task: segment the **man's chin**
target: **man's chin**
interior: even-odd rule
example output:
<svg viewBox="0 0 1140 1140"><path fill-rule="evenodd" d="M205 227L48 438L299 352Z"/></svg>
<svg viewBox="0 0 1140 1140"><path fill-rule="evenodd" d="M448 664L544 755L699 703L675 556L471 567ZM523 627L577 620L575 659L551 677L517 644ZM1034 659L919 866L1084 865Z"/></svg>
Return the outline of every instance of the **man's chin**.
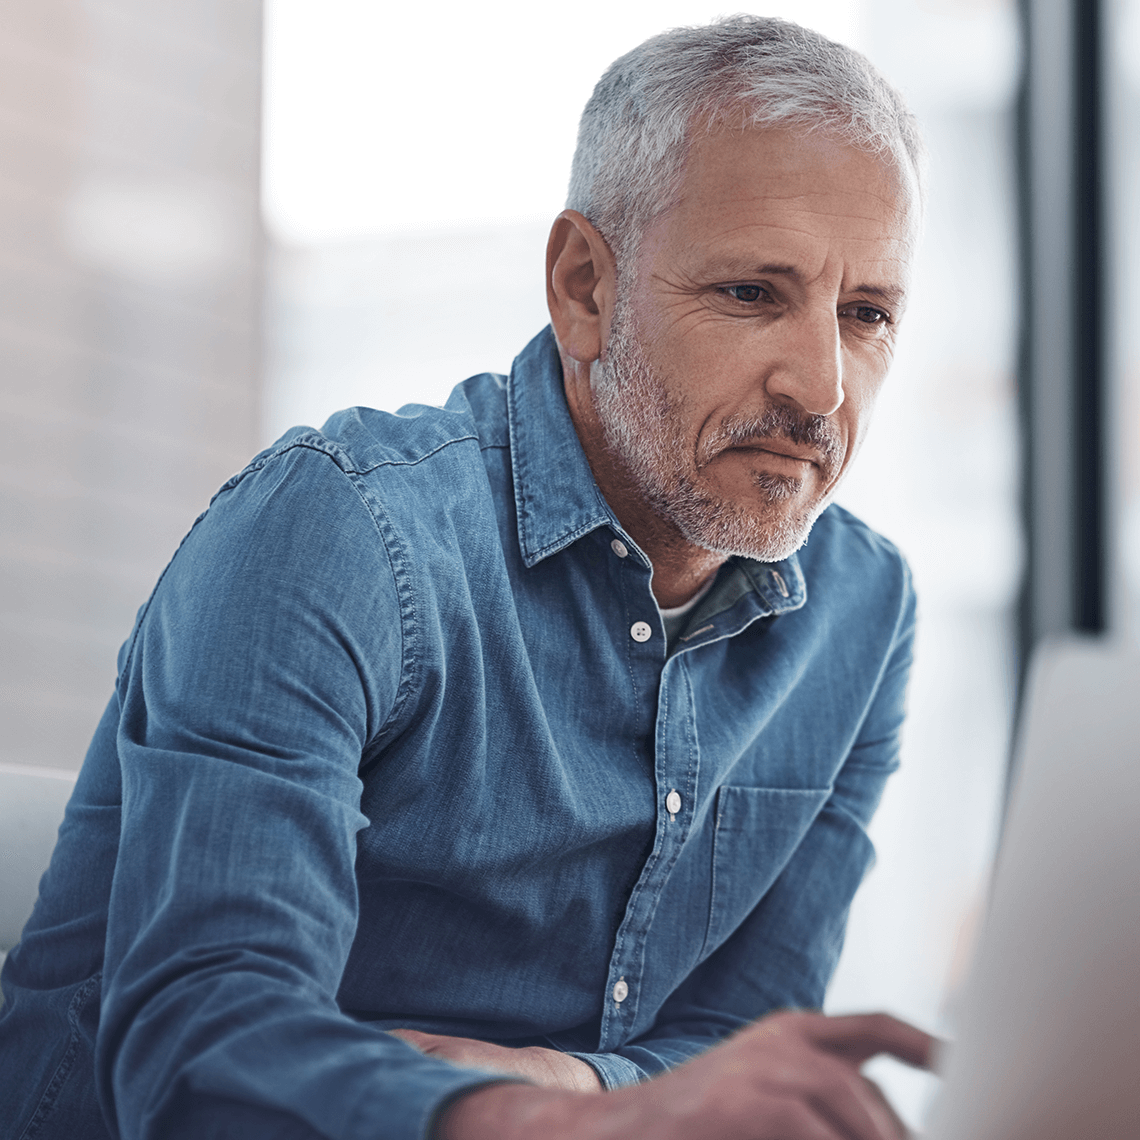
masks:
<svg viewBox="0 0 1140 1140"><path fill-rule="evenodd" d="M744 557L763 562L779 562L789 557L805 544L816 519L827 503L815 504L806 509L795 509L791 504L781 503L758 517L749 512L741 512L738 508L720 506L689 519L675 519L686 538L695 545L718 554Z"/></svg>
<svg viewBox="0 0 1140 1140"><path fill-rule="evenodd" d="M776 563L784 561L804 546L810 533L805 532L797 536L779 537L766 542L735 541L722 543L715 547L707 547L714 552L729 557L740 557L763 563Z"/></svg>

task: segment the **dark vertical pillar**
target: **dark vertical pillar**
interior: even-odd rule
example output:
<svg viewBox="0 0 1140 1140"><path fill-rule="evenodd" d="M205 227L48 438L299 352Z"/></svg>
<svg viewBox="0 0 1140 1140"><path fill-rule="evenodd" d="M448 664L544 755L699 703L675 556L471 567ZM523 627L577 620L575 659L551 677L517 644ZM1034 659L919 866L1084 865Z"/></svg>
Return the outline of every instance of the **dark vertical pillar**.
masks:
<svg viewBox="0 0 1140 1140"><path fill-rule="evenodd" d="M1106 439L1105 313L1108 307L1105 293L1104 200L1104 150L1102 0L1074 0L1074 180L1073 227L1076 252L1075 283L1077 293L1074 317L1077 326L1073 367L1074 417L1074 497L1076 506L1073 524L1073 629L1088 633L1103 633L1107 628Z"/></svg>
<svg viewBox="0 0 1140 1140"><path fill-rule="evenodd" d="M1025 459L1023 495L1028 561L1019 619L1023 667L1039 639L1071 632L1103 633L1108 625L1105 447L1105 329L1101 0L1021 0L1025 48L1025 76L1019 108L1019 168L1023 291L1020 384Z"/></svg>

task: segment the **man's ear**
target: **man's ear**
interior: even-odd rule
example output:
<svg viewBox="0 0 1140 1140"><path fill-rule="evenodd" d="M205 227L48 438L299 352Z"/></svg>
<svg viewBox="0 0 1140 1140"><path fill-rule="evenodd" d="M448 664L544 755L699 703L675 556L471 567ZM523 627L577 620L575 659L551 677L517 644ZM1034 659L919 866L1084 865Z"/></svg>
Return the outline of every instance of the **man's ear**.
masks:
<svg viewBox="0 0 1140 1140"><path fill-rule="evenodd" d="M616 263L609 246L596 228L581 214L573 210L564 210L555 221L547 245L547 287L548 305L555 334L564 352L574 359L587 365L599 358L608 333L616 289Z"/></svg>

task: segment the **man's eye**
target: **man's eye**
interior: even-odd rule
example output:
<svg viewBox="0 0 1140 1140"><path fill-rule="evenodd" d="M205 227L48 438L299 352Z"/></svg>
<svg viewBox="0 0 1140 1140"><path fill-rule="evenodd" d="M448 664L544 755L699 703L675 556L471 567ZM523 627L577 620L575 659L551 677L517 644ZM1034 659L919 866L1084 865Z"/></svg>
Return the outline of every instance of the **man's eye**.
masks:
<svg viewBox="0 0 1140 1140"><path fill-rule="evenodd" d="M755 285L733 285L725 287L723 291L734 299L743 302L754 302L760 299L765 293L762 287Z"/></svg>
<svg viewBox="0 0 1140 1140"><path fill-rule="evenodd" d="M851 311L858 321L868 324L884 324L889 323L889 316L881 310L871 306L855 306Z"/></svg>

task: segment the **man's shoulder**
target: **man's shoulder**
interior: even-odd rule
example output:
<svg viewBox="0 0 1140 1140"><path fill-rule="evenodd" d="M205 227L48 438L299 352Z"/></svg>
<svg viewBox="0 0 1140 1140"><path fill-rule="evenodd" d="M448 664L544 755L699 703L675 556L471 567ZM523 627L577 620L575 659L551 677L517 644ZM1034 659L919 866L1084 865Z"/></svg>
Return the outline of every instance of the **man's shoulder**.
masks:
<svg viewBox="0 0 1140 1140"><path fill-rule="evenodd" d="M481 373L456 386L445 406L408 405L393 413L359 406L334 413L320 428L293 427L224 485L211 503L210 514L240 528L255 518L289 528L316 515L336 518L362 542L376 531L391 552L400 549L406 569L422 561L416 551L450 549L456 566L464 564L471 554L499 544L499 535L509 523L513 502L505 381L501 376Z"/></svg>
<svg viewBox="0 0 1140 1140"><path fill-rule="evenodd" d="M845 507L832 503L821 514L815 524L805 549L813 544L819 545L840 543L865 552L867 557L906 565L905 557L894 543Z"/></svg>
<svg viewBox="0 0 1140 1140"><path fill-rule="evenodd" d="M807 581L836 578L865 590L886 588L892 593L913 594L910 570L905 557L895 544L845 508L833 503L827 507L814 524L808 541L797 554Z"/></svg>
<svg viewBox="0 0 1140 1140"><path fill-rule="evenodd" d="M335 412L319 430L303 427L291 429L258 459L301 446L324 452L347 473L366 474L383 466L409 466L423 463L456 445L471 445L475 451L485 447L508 447L505 378L492 372L474 376L456 386L444 406L410 403L394 413L360 405Z"/></svg>
<svg viewBox="0 0 1140 1140"><path fill-rule="evenodd" d="M479 453L489 448L509 448L504 376L488 373L475 376L456 386L445 406L407 404L394 413L360 405L333 413L320 428L304 425L294 426L252 458L247 465L220 488L216 499L240 488L243 493L272 484L313 484L312 490L331 479L358 483L358 488L389 472L444 486L456 480L466 468L473 477L483 467Z"/></svg>

